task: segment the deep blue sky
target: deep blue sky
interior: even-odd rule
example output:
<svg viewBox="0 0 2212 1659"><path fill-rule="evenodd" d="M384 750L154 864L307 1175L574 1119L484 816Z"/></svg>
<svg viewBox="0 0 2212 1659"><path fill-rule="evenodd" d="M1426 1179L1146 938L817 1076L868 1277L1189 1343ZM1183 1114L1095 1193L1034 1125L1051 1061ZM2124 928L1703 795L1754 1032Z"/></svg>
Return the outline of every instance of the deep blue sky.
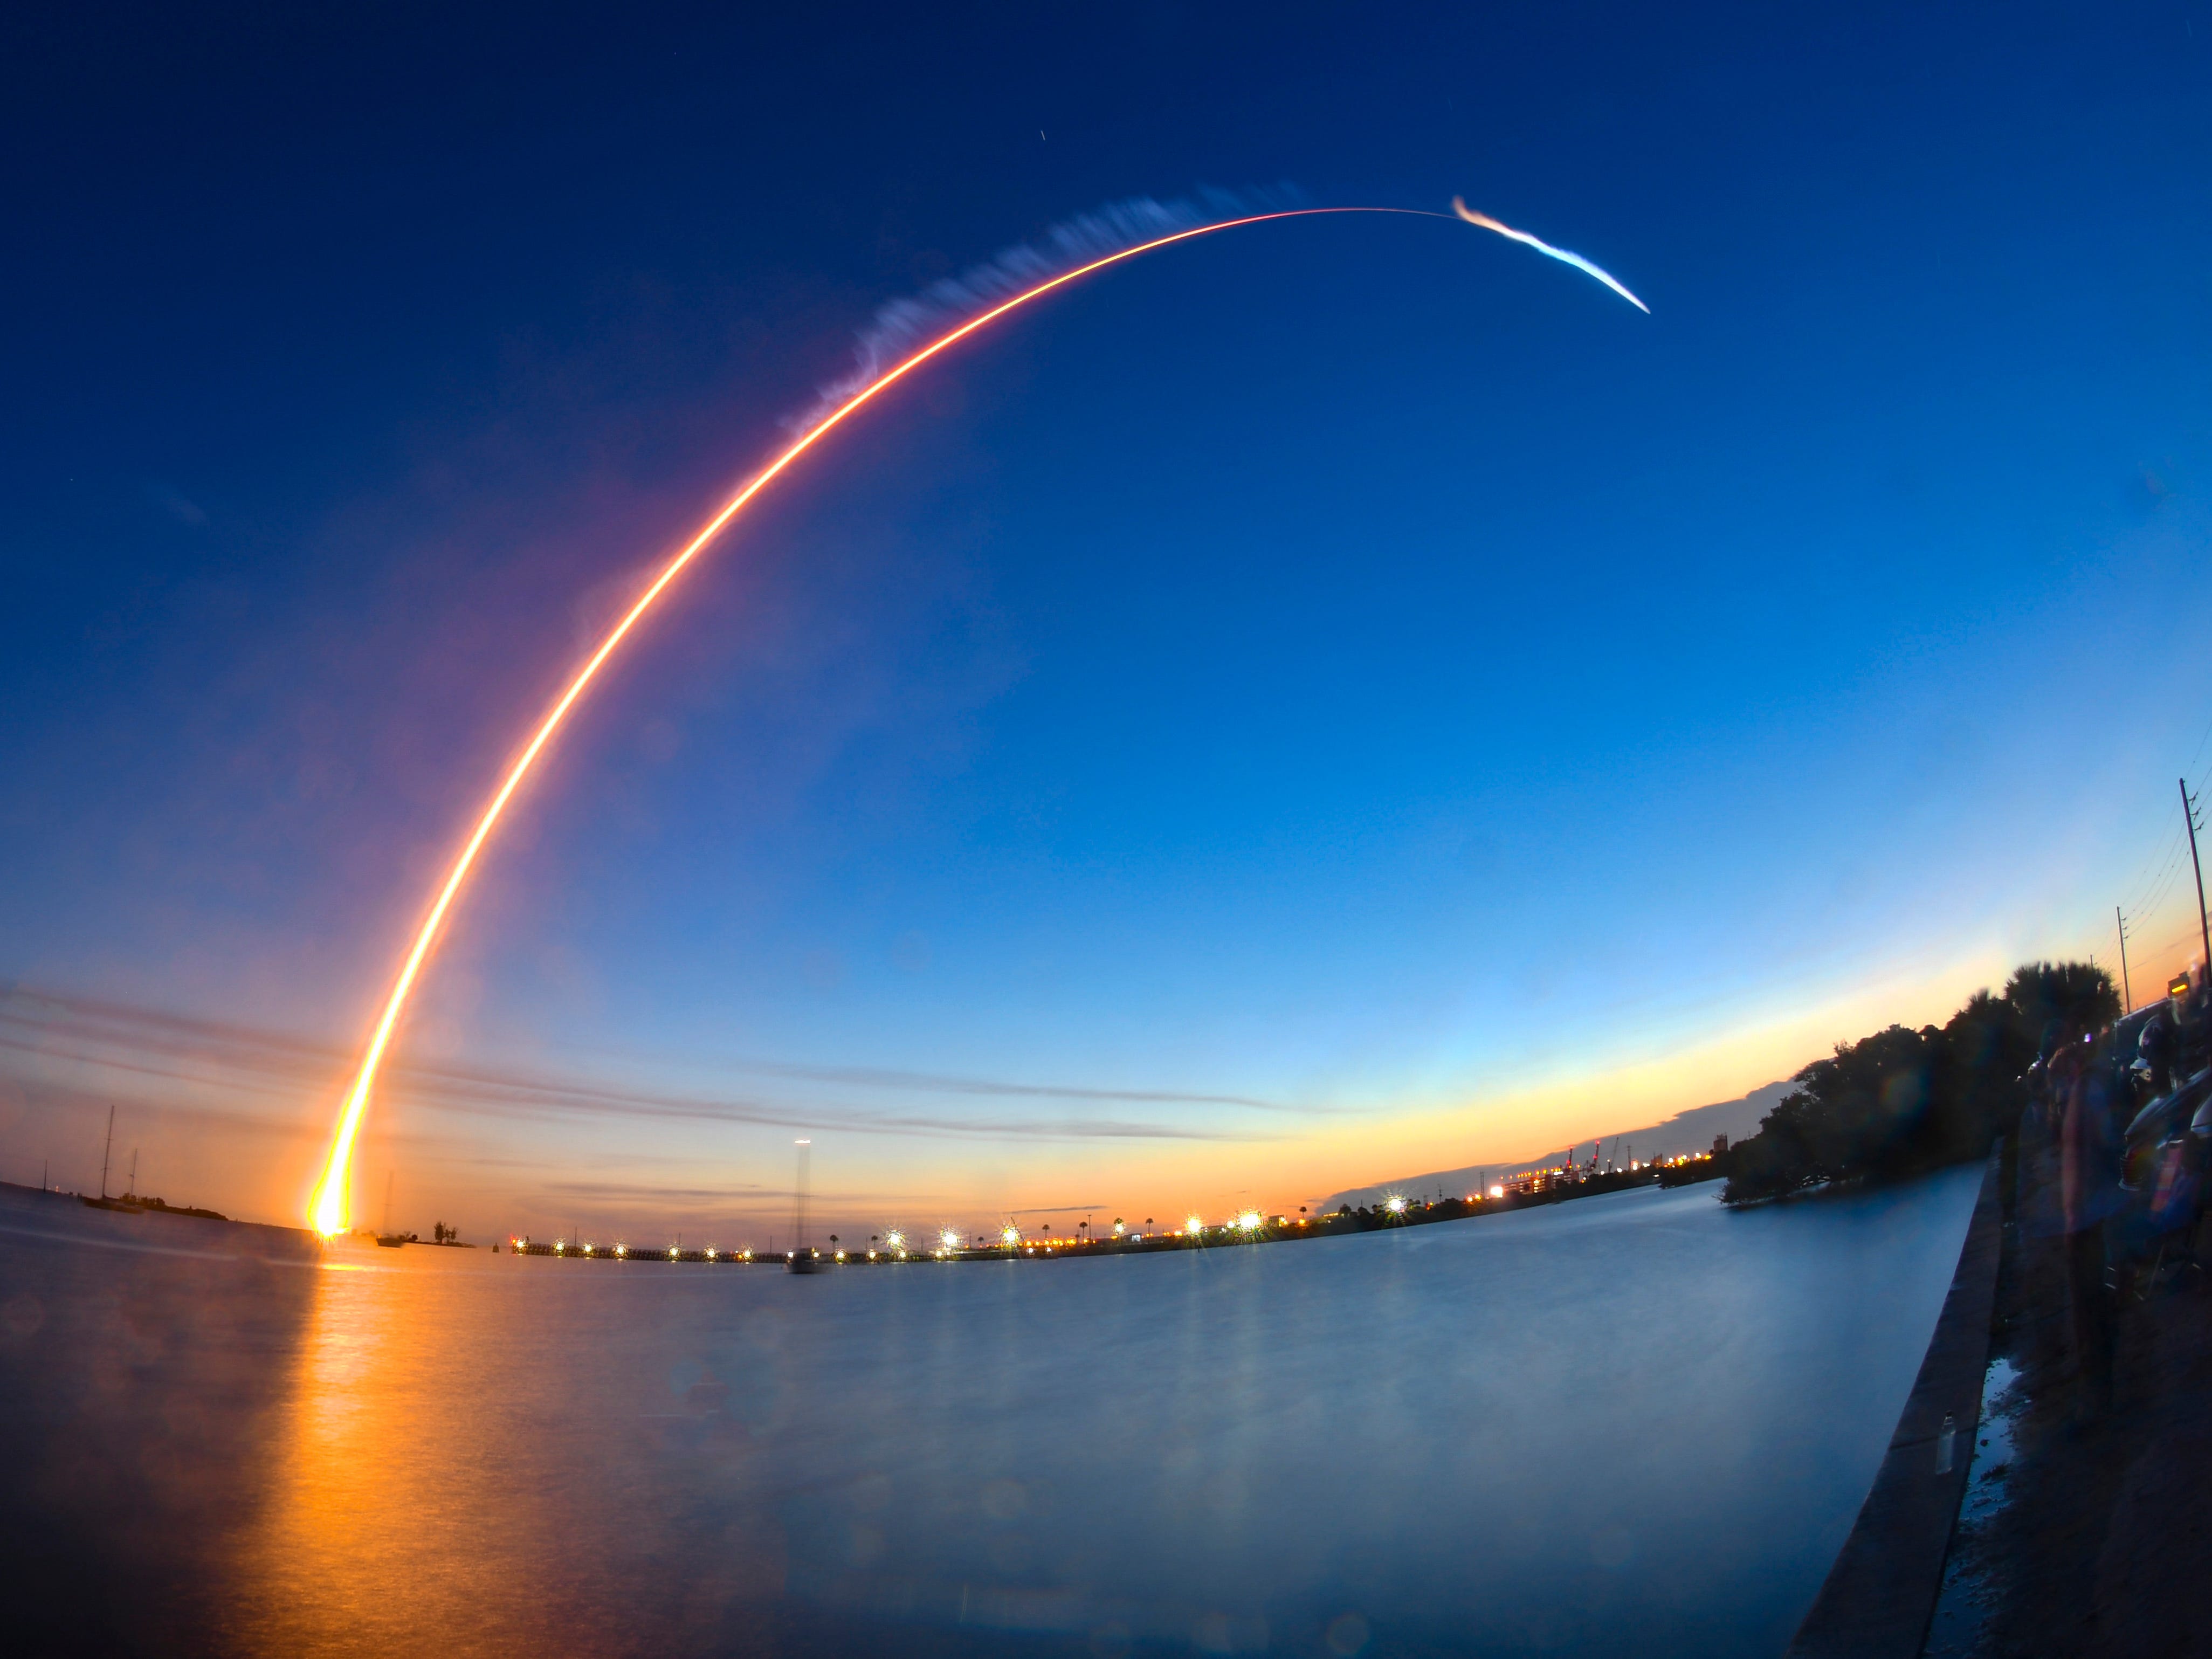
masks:
<svg viewBox="0 0 2212 1659"><path fill-rule="evenodd" d="M2181 964L2194 891L2169 879L2177 774L2206 769L2211 21L2183 5L1892 9L1807 7L1118 8L1085 12L386 9L360 18L84 9L0 22L8 200L0 609L0 977L350 1046L363 1034L430 884L502 757L643 571L771 451L877 308L1109 202L1290 185L1312 201L1443 208L1454 193L1613 270L1653 312L1483 232L1426 220L1304 220L1158 253L1061 295L887 398L713 554L591 701L492 854L425 988L408 1054L745 1102L815 1128L825 1190L855 1217L961 1218L1040 1206L1282 1204L1403 1170L1504 1158L1747 1090L1877 1023L1934 1018L2021 956L2111 949L2111 905L2136 904L2142 981ZM743 1208L779 1182L793 1123L470 1115L394 1100L369 1158L480 1225ZM333 1074L240 1103L141 1078L131 1095L179 1170L245 1209L288 1211L318 1150ZM76 1146L120 1074L45 1061L6 1085L6 1174ZM1247 1098L1281 1107L977 1092L927 1077ZM899 1083L744 1066L925 1073Z"/></svg>

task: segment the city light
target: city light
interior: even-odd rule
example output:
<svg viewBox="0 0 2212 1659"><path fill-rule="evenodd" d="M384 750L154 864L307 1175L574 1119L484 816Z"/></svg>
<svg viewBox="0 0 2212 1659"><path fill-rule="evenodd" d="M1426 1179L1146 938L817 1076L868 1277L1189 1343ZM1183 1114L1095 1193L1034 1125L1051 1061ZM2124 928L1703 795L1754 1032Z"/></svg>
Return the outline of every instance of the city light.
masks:
<svg viewBox="0 0 2212 1659"><path fill-rule="evenodd" d="M1241 1231L1249 1233L1256 1231L1261 1224L1261 1218L1258 1212L1246 1211L1239 1215L1237 1224Z"/></svg>
<svg viewBox="0 0 2212 1659"><path fill-rule="evenodd" d="M1010 1224L1001 1229L1000 1238L1002 1243L1010 1248L1018 1243L1020 1238L1018 1228Z"/></svg>
<svg viewBox="0 0 2212 1659"><path fill-rule="evenodd" d="M1493 1199L1502 1199L1504 1194L1504 1188L1499 1184L1493 1184L1489 1189L1489 1196Z"/></svg>
<svg viewBox="0 0 2212 1659"><path fill-rule="evenodd" d="M1201 1218L1196 1216L1190 1216L1186 1218L1185 1231L1194 1235L1203 1233L1204 1224Z"/></svg>
<svg viewBox="0 0 2212 1659"><path fill-rule="evenodd" d="M884 1242L887 1247L894 1250L902 1249L904 1244L903 1233L894 1229L884 1236Z"/></svg>
<svg viewBox="0 0 2212 1659"><path fill-rule="evenodd" d="M617 1244L615 1248L615 1253L617 1257L626 1257L626 1245Z"/></svg>
<svg viewBox="0 0 2212 1659"><path fill-rule="evenodd" d="M944 1249L948 1251L959 1248L961 1242L960 1235L947 1228L940 1232L940 1243Z"/></svg>
<svg viewBox="0 0 2212 1659"><path fill-rule="evenodd" d="M1387 1200L1384 1207L1390 1213L1395 1215L1402 1215L1407 1208L1407 1200L1401 1197L1394 1196Z"/></svg>

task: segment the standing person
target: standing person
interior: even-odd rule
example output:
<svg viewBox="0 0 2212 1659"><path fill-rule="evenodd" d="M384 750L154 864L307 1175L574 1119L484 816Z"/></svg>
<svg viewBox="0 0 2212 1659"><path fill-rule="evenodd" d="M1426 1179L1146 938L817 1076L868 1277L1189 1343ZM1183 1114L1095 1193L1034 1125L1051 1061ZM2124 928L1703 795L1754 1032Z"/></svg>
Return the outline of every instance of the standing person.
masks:
<svg viewBox="0 0 2212 1659"><path fill-rule="evenodd" d="M2120 1182L2120 1138L2114 1122L2111 1070L2104 1045L2080 1024L2068 1024L2050 1042L2023 1123L2023 1176L2033 1179L2022 1208L2026 1231L2058 1243L2077 1379L2076 1422L2086 1424L2106 1414L2112 1401L2115 1313L2106 1279L2106 1223L2125 1201Z"/></svg>

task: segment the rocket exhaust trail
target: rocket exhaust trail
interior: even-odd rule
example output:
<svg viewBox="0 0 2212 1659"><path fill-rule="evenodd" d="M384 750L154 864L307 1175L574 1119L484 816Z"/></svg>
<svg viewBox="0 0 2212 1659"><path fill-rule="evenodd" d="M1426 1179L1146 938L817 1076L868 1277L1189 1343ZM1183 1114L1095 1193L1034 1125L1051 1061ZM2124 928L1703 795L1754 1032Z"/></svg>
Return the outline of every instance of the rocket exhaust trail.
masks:
<svg viewBox="0 0 2212 1659"><path fill-rule="evenodd" d="M1515 229L1493 218L1468 208L1462 198L1455 195L1452 204L1455 215L1464 222L1492 231L1572 266L1594 277L1648 315L1649 307L1607 271L1577 254L1552 246L1528 233Z"/></svg>
<svg viewBox="0 0 2212 1659"><path fill-rule="evenodd" d="M1226 219L1164 234L1090 259L1024 289L933 337L829 408L719 510L667 563L577 671L507 770L454 860L417 931L364 1051L335 1127L326 1162L308 1203L310 1227L327 1237L346 1231L349 1224L351 1155L386 1053L413 988L464 883L515 793L601 668L676 579L758 494L866 404L931 361L1002 317L1098 270L1176 243L1269 220L1340 214L1388 214L1441 218L1442 213L1381 206L1277 210ZM1470 211L1455 198L1459 216L1538 247L1597 276L1633 301L1612 278L1585 262Z"/></svg>

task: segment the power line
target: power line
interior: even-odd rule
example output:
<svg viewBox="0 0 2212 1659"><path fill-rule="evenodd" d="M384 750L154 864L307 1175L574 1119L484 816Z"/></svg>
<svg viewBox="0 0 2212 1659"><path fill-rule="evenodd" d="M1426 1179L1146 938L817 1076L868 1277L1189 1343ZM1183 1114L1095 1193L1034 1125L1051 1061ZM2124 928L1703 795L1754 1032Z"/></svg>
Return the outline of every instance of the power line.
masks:
<svg viewBox="0 0 2212 1659"><path fill-rule="evenodd" d="M2185 811L2185 823L2188 831L2191 860L2199 902L2200 933L2204 949L2204 960L2208 975L2212 975L2212 920L2207 917L2201 863L2198 859L2196 836L2198 827L2197 802L2191 793L2185 776L2179 781Z"/></svg>

